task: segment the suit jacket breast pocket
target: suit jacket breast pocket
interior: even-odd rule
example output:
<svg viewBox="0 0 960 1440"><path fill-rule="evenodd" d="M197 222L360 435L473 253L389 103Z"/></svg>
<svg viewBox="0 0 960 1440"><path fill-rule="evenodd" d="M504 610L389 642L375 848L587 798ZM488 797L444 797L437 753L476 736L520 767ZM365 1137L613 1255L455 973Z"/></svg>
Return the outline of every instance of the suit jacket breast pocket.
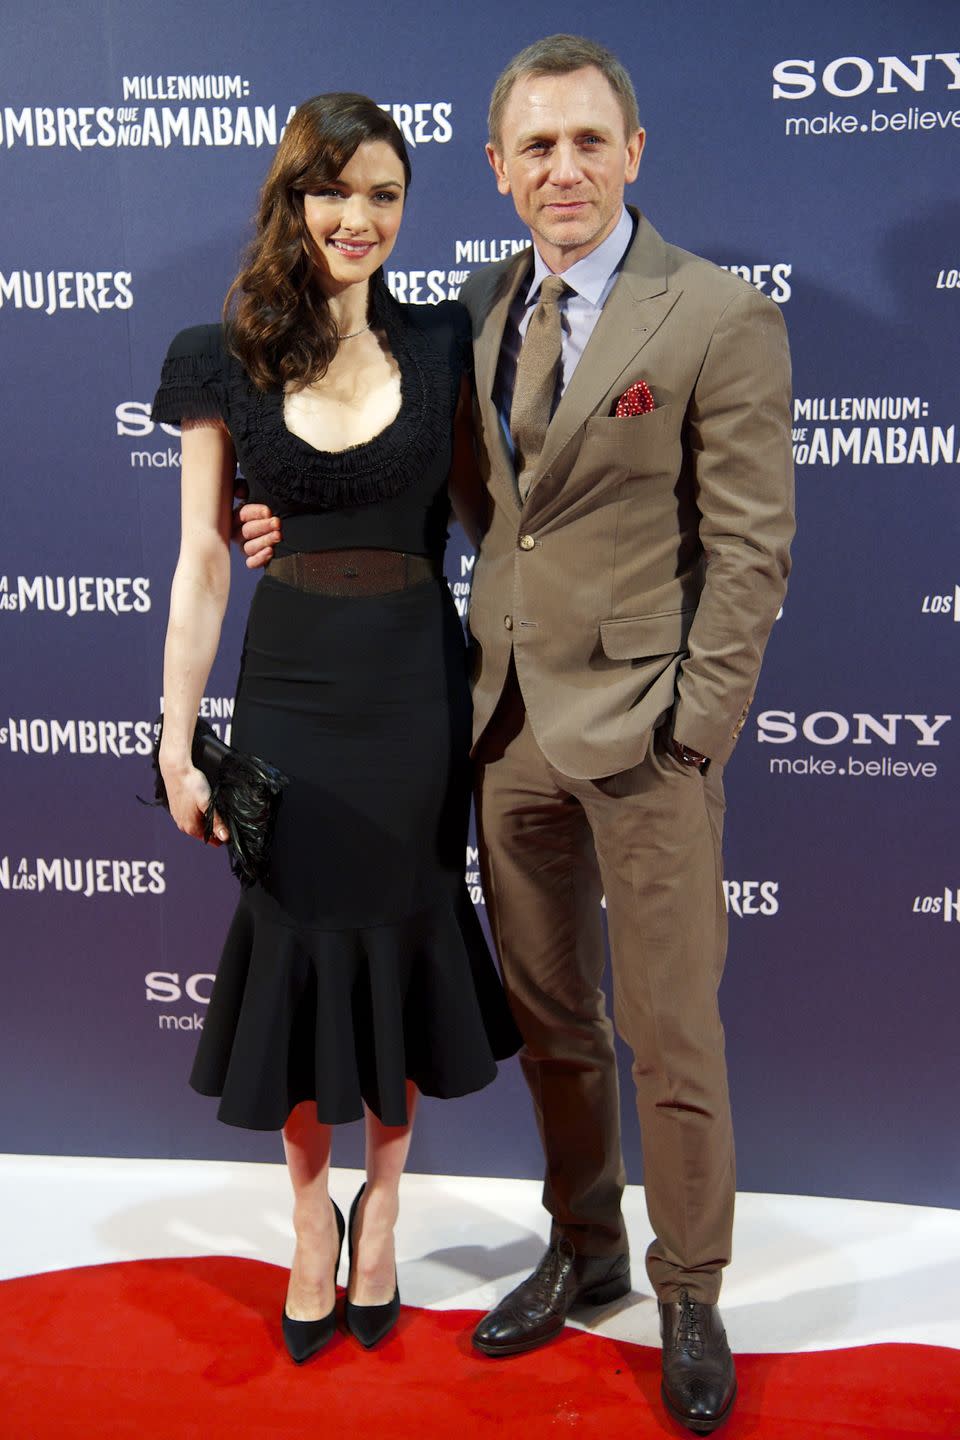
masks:
<svg viewBox="0 0 960 1440"><path fill-rule="evenodd" d="M627 474L653 474L677 470L680 460L679 407L671 402L644 414L620 418L613 416L597 415L588 419L585 426L584 447L592 461L616 468Z"/></svg>

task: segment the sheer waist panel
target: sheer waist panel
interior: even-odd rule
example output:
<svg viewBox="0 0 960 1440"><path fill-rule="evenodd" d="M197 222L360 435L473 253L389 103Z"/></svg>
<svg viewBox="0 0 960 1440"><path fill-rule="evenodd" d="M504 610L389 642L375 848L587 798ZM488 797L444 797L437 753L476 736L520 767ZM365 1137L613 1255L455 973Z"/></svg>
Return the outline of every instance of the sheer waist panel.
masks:
<svg viewBox="0 0 960 1440"><path fill-rule="evenodd" d="M404 590L438 576L438 571L429 557L400 551L369 548L299 552L275 557L265 571L269 576L303 592L340 597L380 595Z"/></svg>

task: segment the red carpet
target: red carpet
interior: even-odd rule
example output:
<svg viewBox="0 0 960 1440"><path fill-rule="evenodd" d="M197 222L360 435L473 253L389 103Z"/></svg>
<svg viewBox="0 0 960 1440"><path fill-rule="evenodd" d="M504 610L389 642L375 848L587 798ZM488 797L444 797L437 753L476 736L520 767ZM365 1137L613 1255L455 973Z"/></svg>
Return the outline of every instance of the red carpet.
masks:
<svg viewBox="0 0 960 1440"><path fill-rule="evenodd" d="M278 1321L287 1272L258 1262L231 1258L197 1258L171 1261L140 1261L25 1277L0 1284L0 1435L6 1440L136 1437L147 1440L274 1440L278 1437L380 1437L384 1440L489 1437L493 1426L504 1436L536 1440L568 1435L594 1440L636 1440L689 1434L664 1417L659 1402L659 1355L653 1350L574 1331L537 1354L501 1361L484 1360L468 1345L473 1313L404 1310L398 1330L379 1350L368 1353L342 1335L303 1370L292 1366L282 1347ZM894 1440L960 1437L960 1352L900 1344L804 1354L739 1356L740 1393L736 1415L720 1433L729 1440Z"/></svg>

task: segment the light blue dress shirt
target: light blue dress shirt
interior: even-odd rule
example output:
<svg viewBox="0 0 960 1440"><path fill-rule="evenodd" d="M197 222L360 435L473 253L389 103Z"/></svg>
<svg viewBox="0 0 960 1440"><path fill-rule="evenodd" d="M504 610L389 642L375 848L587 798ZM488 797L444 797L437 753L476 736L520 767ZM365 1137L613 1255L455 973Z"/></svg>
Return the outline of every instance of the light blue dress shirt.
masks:
<svg viewBox="0 0 960 1440"><path fill-rule="evenodd" d="M553 409L566 388L585 349L620 271L623 259L633 239L634 223L625 207L615 228L600 245L564 272L562 278L572 293L564 294L559 303L561 318L561 359ZM520 348L531 317L538 303L541 283L552 272L534 245L534 268L528 286L521 285L510 307L500 351L494 391L494 398L510 453L514 452L509 420Z"/></svg>

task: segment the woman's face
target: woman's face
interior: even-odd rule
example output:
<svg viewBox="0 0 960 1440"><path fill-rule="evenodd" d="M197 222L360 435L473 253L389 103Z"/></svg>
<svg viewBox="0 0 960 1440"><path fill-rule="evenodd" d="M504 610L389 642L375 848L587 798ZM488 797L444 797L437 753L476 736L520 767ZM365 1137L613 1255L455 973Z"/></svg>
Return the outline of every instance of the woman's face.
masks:
<svg viewBox="0 0 960 1440"><path fill-rule="evenodd" d="M392 251L401 221L405 189L404 167L392 147L385 140L362 142L337 178L314 193L303 196L306 225L318 251L322 288L331 295L360 282L366 282Z"/></svg>

